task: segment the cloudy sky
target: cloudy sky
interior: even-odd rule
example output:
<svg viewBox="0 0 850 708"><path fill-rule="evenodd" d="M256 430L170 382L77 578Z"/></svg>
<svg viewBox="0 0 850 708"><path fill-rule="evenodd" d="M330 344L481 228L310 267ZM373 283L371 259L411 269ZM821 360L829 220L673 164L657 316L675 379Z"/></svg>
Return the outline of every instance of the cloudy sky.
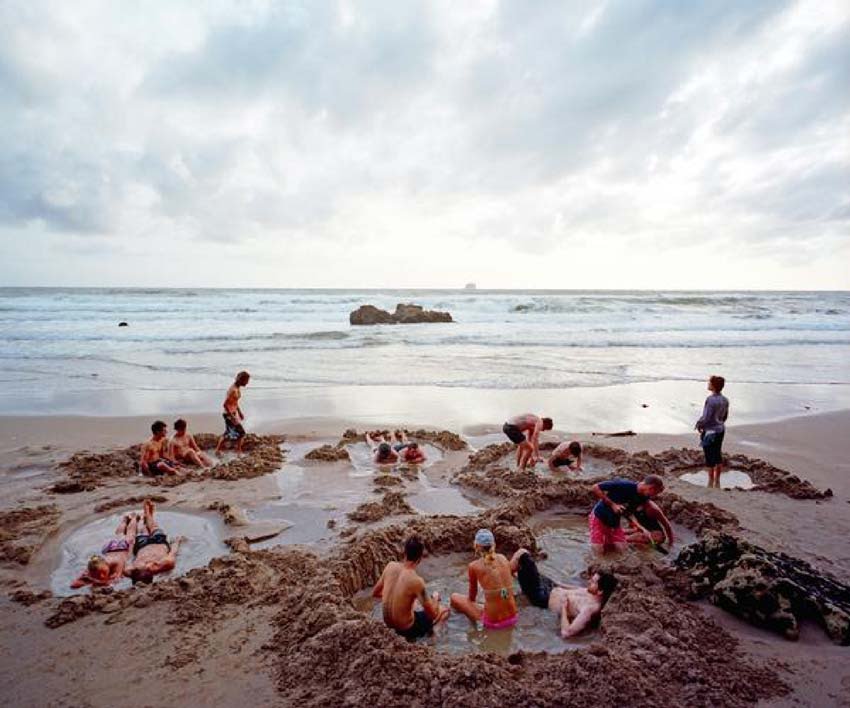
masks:
<svg viewBox="0 0 850 708"><path fill-rule="evenodd" d="M850 288L850 4L846 0L697 2L625 0L617 2L499 2L261 2L157 2L4 0L0 5L0 267L0 285L268 286L273 287L455 287L474 280L480 287L617 288Z"/></svg>

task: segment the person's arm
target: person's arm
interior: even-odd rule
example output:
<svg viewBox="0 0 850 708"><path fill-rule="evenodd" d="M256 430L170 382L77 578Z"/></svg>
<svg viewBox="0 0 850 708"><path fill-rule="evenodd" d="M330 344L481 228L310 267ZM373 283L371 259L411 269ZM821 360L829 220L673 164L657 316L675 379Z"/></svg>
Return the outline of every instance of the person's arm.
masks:
<svg viewBox="0 0 850 708"><path fill-rule="evenodd" d="M384 584L384 578L386 571L386 567L377 582L373 588L372 593L372 597L380 599L382 596Z"/></svg>
<svg viewBox="0 0 850 708"><path fill-rule="evenodd" d="M621 515L625 510L624 506L614 502L608 497L601 485L606 483L596 483L592 489L594 496L599 500L600 500L616 514Z"/></svg>
<svg viewBox="0 0 850 708"><path fill-rule="evenodd" d="M586 607L579 611L576 617L570 623L567 612L567 602L565 602L562 608L561 621L561 635L563 639L575 636L583 631L589 625L597 611L590 607Z"/></svg>
<svg viewBox="0 0 850 708"><path fill-rule="evenodd" d="M372 452L374 452L377 446L377 444L369 432L365 432L365 439L366 441L369 445Z"/></svg>
<svg viewBox="0 0 850 708"><path fill-rule="evenodd" d="M671 546L674 542L674 536L672 528L666 516L660 508L654 502L650 501L646 505L648 514L659 522L664 530L667 541Z"/></svg>
<svg viewBox="0 0 850 708"><path fill-rule="evenodd" d="M703 431L706 423L709 419L711 413L712 405L711 397L707 397L704 406L703 411L701 416L698 420L695 425L695 429L701 432Z"/></svg>
<svg viewBox="0 0 850 708"><path fill-rule="evenodd" d="M89 583L89 578L84 574L83 574L71 582L70 587L76 589L83 587Z"/></svg>
<svg viewBox="0 0 850 708"><path fill-rule="evenodd" d="M720 418L721 421L725 423L728 418L729 408L729 403L727 398L726 400L726 404L725 409L721 417Z"/></svg>
<svg viewBox="0 0 850 708"><path fill-rule="evenodd" d="M418 595L418 599L427 615L432 621L436 620L439 615L439 605L428 594L424 581L422 581Z"/></svg>
<svg viewBox="0 0 850 708"><path fill-rule="evenodd" d="M552 453L547 461L547 465L548 469L552 472L557 472L558 468L555 463L559 458L558 452L556 448Z"/></svg>
<svg viewBox="0 0 850 708"><path fill-rule="evenodd" d="M535 425L532 433L532 437L531 441L533 449L533 454L534 458L539 458L539 438L543 423L542 419L538 419Z"/></svg>
<svg viewBox="0 0 850 708"><path fill-rule="evenodd" d="M147 462L147 457L148 447L147 442L141 446L140 454L139 467L143 474L148 474L149 470Z"/></svg>
<svg viewBox="0 0 850 708"><path fill-rule="evenodd" d="M157 563L154 572L166 572L173 569L176 564L176 559L180 546L184 539L182 536L177 538L172 542L170 550L161 562Z"/></svg>
<svg viewBox="0 0 850 708"><path fill-rule="evenodd" d="M468 567L468 580L469 584L468 591L468 597L471 602L475 602L477 598L478 587L477 574L476 576L472 563Z"/></svg>
<svg viewBox="0 0 850 708"><path fill-rule="evenodd" d="M201 452L201 451L198 445L195 440L193 435L189 434L189 447L193 450L197 452Z"/></svg>

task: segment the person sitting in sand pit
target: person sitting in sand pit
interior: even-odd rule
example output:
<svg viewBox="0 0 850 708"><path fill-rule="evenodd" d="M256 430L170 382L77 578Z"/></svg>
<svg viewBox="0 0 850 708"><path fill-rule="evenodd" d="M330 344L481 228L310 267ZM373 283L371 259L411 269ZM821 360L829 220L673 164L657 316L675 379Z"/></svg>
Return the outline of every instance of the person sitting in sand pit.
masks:
<svg viewBox="0 0 850 708"><path fill-rule="evenodd" d="M548 609L560 616L561 637L566 639L582 632L600 615L601 610L616 587L617 581L616 577L610 573L602 571L594 573L590 578L586 588L557 583L540 573L534 560L527 549L521 548L513 556L510 562L512 571L517 575L522 591L532 605L544 609Z"/></svg>
<svg viewBox="0 0 850 708"><path fill-rule="evenodd" d="M590 541L592 549L601 554L611 547L619 551L625 550L627 546L626 534L621 526L621 516L632 515L637 508L662 492L664 487L663 480L655 475L648 475L642 482L636 483L628 480L616 479L599 483L593 486L592 491L598 500L589 516Z"/></svg>
<svg viewBox="0 0 850 708"><path fill-rule="evenodd" d="M572 471L582 471L582 447L580 443L576 441L560 443L552 452L547 462L547 465L551 472L556 472L565 467Z"/></svg>
<svg viewBox="0 0 850 708"><path fill-rule="evenodd" d="M501 629L514 627L518 618L518 612L513 590L513 581L510 563L506 557L495 552L495 537L490 529L479 529L476 534L474 542L474 551L482 556L468 565L468 575L469 587L467 596L457 593L452 594L450 600L452 608L462 613L474 622L480 621L486 629ZM476 601L479 584L484 591L484 603L480 604Z"/></svg>
<svg viewBox="0 0 850 708"><path fill-rule="evenodd" d="M134 539L133 549L134 561L127 565L124 570L124 575L130 578L135 586L138 583L151 584L156 574L169 572L175 567L177 553L184 538L178 537L171 543L166 534L157 524L154 517L155 511L153 501L145 500L143 508L144 514L144 525L146 532L138 532Z"/></svg>
<svg viewBox="0 0 850 708"><path fill-rule="evenodd" d="M417 574L416 569L422 558L424 547L420 539L413 535L404 542L404 562L393 561L387 564L372 592L373 597L381 599L384 619L385 623L403 637L412 642L419 638L432 634L434 626L444 621L449 616L449 609L441 607L439 593L435 592L429 597L427 593L424 580ZM417 603L422 609L416 608Z"/></svg>
<svg viewBox="0 0 850 708"><path fill-rule="evenodd" d="M517 468L524 470L529 465L534 466L540 458L539 449L539 436L541 431L553 429L553 420L547 417L542 418L529 413L512 418L503 425L503 432L517 447Z"/></svg>
<svg viewBox="0 0 850 708"><path fill-rule="evenodd" d="M167 474L174 475L178 473L179 463L171 459L168 451L167 426L165 422L157 420L151 425L152 437L142 445L139 466L142 474L158 476Z"/></svg>
<svg viewBox="0 0 850 708"><path fill-rule="evenodd" d="M366 433L365 438L370 447L373 457L373 463L381 465L391 465L399 462L399 453L384 439L383 434L373 438L370 433Z"/></svg>
<svg viewBox="0 0 850 708"><path fill-rule="evenodd" d="M653 501L647 501L646 503L636 508L632 517L628 518L630 527L626 532L626 542L636 545L644 545L666 543L672 546L674 539L673 531L668 519L660 508Z"/></svg>
<svg viewBox="0 0 850 708"><path fill-rule="evenodd" d="M729 407L729 400L721 393L725 385L725 379L720 376L711 376L708 383L708 390L712 393L705 400L704 408L701 416L694 426L700 434L700 444L704 451L705 461L708 472L708 487L720 488L720 476L722 472L722 446L725 433L725 423L728 417Z"/></svg>
<svg viewBox="0 0 850 708"><path fill-rule="evenodd" d="M187 422L182 419L178 419L174 424L175 433L172 437L169 444L169 449L170 457L176 461L188 463L208 469L213 466L213 462L211 458L203 452L197 444L192 434L187 431Z"/></svg>
<svg viewBox="0 0 850 708"><path fill-rule="evenodd" d="M70 584L71 588L79 588L86 585L99 586L106 586L123 576L123 572L135 539L138 517L134 514L128 514L123 517L112 538L102 547L100 555L96 554L90 557L85 571Z"/></svg>
<svg viewBox="0 0 850 708"><path fill-rule="evenodd" d="M241 453L246 432L242 424L246 419L239 405L242 393L241 389L250 382L250 374L246 371L241 371L237 375L233 384L228 388L225 400L223 404L223 417L225 424L225 431L220 438L216 447L215 454L219 455L225 441L236 442L236 453Z"/></svg>
<svg viewBox="0 0 850 708"><path fill-rule="evenodd" d="M401 430L396 430L393 434L393 438L394 442L392 446L395 451L399 454L402 461L408 464L420 464L426 461L427 457L424 451L417 442L409 440L405 432Z"/></svg>

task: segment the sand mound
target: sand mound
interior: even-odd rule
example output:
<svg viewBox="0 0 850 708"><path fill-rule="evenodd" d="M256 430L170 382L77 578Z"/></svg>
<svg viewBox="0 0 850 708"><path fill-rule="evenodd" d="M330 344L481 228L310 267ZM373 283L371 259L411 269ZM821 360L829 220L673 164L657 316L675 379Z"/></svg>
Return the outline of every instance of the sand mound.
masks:
<svg viewBox="0 0 850 708"><path fill-rule="evenodd" d="M347 450L343 445L338 443L337 445L326 444L312 450L305 455L305 459L309 460L329 462L342 461L346 461L350 460L350 456Z"/></svg>
<svg viewBox="0 0 850 708"><path fill-rule="evenodd" d="M367 502L360 505L353 511L347 514L348 518L357 522L374 522L393 515L416 514L415 510L408 504L403 494L396 491L387 491L380 502Z"/></svg>
<svg viewBox="0 0 850 708"><path fill-rule="evenodd" d="M28 507L0 512L0 562L12 562L24 565L28 564L33 554L41 544L44 538L57 529L60 512L56 505L43 505L36 507Z"/></svg>
<svg viewBox="0 0 850 708"><path fill-rule="evenodd" d="M402 486L403 482L401 478L389 474L386 474L375 477L372 482L376 488L376 491L380 491L380 489L384 488Z"/></svg>
<svg viewBox="0 0 850 708"><path fill-rule="evenodd" d="M136 505L141 506L145 500L150 500L157 504L167 503L167 497L160 495L149 495L145 496L134 496L108 501L100 504L94 507L94 513L100 513L110 511L117 508L134 506Z"/></svg>
<svg viewBox="0 0 850 708"><path fill-rule="evenodd" d="M466 441L457 434L447 430L437 431L421 429L413 431L403 429L410 441L423 442L428 442L446 451L460 451L468 448ZM365 441L365 433L358 433L353 427L345 430L337 446L341 446ZM390 440L393 431L387 430L374 430L369 432L373 438L383 436L386 440Z"/></svg>

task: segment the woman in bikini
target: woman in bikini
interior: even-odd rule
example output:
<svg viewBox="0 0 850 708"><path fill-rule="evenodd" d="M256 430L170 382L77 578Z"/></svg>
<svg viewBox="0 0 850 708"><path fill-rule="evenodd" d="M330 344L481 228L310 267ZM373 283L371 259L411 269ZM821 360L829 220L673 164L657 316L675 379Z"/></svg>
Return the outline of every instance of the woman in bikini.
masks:
<svg viewBox="0 0 850 708"><path fill-rule="evenodd" d="M90 557L85 571L71 583L71 588L79 588L86 585L99 586L108 586L117 579L121 578L132 547L134 542L137 528L138 518L136 514L129 514L124 516L115 532L115 536L107 541L101 551L101 555L95 554Z"/></svg>
<svg viewBox="0 0 850 708"><path fill-rule="evenodd" d="M518 618L518 612L513 590L513 581L510 563L506 557L495 552L495 537L489 529L480 529L475 535L474 550L480 557L468 565L469 588L467 596L457 593L451 595L451 606L475 622L480 621L486 629L500 629L514 627ZM484 605L477 603L478 588L479 584L484 592Z"/></svg>

